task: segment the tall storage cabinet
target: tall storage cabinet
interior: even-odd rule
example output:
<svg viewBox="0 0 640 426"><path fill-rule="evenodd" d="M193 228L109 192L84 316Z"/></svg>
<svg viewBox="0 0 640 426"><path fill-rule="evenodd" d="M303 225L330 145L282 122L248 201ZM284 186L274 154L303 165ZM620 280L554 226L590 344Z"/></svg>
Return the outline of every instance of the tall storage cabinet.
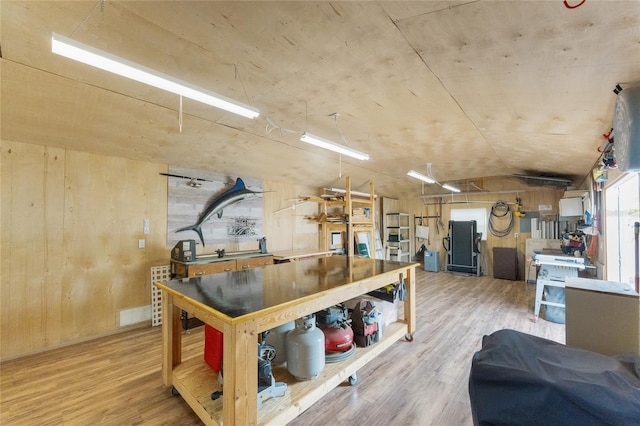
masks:
<svg viewBox="0 0 640 426"><path fill-rule="evenodd" d="M412 242L412 235L410 223L411 218L409 213L387 213L385 225L385 241L387 249L388 257L391 260L405 261L407 262L411 261L413 251Z"/></svg>

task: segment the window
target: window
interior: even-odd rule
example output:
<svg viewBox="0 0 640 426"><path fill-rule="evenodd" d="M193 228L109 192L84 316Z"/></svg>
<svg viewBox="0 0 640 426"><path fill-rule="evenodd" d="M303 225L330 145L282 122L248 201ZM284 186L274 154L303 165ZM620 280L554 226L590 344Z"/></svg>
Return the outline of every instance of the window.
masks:
<svg viewBox="0 0 640 426"><path fill-rule="evenodd" d="M605 202L606 210L605 215L606 261L606 279L612 281L625 282L633 286L635 282L635 246L634 223L640 221L640 181L639 174L635 173L624 177L605 190Z"/></svg>

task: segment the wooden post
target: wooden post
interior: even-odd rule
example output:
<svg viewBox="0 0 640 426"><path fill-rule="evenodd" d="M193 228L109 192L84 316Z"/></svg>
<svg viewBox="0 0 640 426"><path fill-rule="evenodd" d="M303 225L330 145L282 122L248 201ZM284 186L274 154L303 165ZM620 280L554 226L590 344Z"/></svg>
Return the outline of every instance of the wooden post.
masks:
<svg viewBox="0 0 640 426"><path fill-rule="evenodd" d="M238 324L225 324L224 331L223 376L223 425L257 425L258 348L257 325L256 319Z"/></svg>
<svg viewBox="0 0 640 426"><path fill-rule="evenodd" d="M163 292L162 302L163 316L162 332L163 340L163 353L162 372L163 382L167 387L173 384L172 376L173 368L181 363L182 347L182 334L180 318L180 309L173 305L173 296L167 292Z"/></svg>
<svg viewBox="0 0 640 426"><path fill-rule="evenodd" d="M407 293L406 294L404 306L405 316L405 321L407 322L408 332L412 334L416 328L416 324L415 299L416 295L415 284L415 266L413 266L406 269L406 276L404 280Z"/></svg>

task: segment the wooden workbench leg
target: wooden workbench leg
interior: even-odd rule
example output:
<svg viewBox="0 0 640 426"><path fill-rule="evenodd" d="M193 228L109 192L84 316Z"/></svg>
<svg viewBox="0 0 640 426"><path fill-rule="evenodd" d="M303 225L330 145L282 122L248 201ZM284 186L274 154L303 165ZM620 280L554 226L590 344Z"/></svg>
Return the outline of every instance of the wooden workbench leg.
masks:
<svg viewBox="0 0 640 426"><path fill-rule="evenodd" d="M180 320L180 309L173 305L173 296L163 291L162 304L163 319L162 330L162 351L163 355L162 364L162 373L163 383L167 386L173 385L172 376L172 372L174 367L181 363L182 345L182 328Z"/></svg>
<svg viewBox="0 0 640 426"><path fill-rule="evenodd" d="M415 266L407 269L405 280L406 294L404 308L404 317L408 327L408 333L413 334L416 328L416 320L415 303L416 299L415 278Z"/></svg>
<svg viewBox="0 0 640 426"><path fill-rule="evenodd" d="M223 372L223 425L257 425L258 340L256 320L246 322L234 325L225 324L224 331Z"/></svg>

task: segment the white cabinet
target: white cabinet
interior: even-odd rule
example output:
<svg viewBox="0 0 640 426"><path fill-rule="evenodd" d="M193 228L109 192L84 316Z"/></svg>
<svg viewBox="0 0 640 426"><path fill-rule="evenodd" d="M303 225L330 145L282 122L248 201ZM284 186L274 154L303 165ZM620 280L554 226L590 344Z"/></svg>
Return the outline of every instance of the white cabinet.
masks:
<svg viewBox="0 0 640 426"><path fill-rule="evenodd" d="M385 225L385 242L387 250L387 259L410 262L411 260L413 251L411 221L411 217L409 213L387 213Z"/></svg>

